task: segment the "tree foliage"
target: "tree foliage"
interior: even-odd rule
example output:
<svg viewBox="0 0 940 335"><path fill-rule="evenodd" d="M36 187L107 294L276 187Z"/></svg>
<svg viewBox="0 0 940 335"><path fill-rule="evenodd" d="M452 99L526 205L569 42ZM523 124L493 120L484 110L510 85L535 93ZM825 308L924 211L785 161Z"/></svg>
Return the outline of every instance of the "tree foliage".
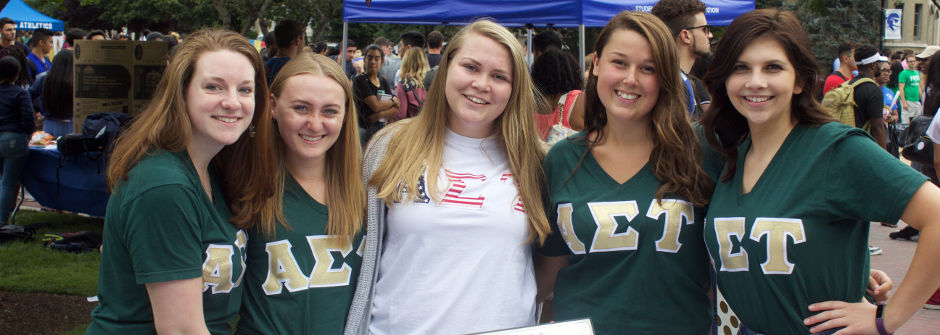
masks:
<svg viewBox="0 0 940 335"><path fill-rule="evenodd" d="M821 68L826 72L831 69L830 65L837 56L838 45L842 43L867 44L878 48L881 35L880 24L883 16L879 2L870 0L811 0L801 1L796 4L784 4L778 0L759 0L755 2L757 8L771 8L775 7L793 11L800 20L804 30L810 39L812 50Z"/></svg>

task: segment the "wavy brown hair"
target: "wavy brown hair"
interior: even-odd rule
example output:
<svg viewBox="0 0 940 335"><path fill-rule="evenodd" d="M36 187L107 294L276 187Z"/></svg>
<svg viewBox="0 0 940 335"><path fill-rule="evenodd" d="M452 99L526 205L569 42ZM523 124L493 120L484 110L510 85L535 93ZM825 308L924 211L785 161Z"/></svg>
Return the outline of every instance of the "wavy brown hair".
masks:
<svg viewBox="0 0 940 335"><path fill-rule="evenodd" d="M727 181L735 174L739 146L749 135L749 127L747 121L732 104L727 93L726 82L743 51L753 42L760 39L770 39L779 43L786 52L787 59L793 65L795 72L795 84L803 86L802 93L793 95L791 105L791 116L801 125L817 126L834 120L815 98L817 92L820 88L817 82L819 75L819 68L815 60L808 37L804 32L797 17L790 12L774 9L760 9L743 14L735 19L728 28L718 45L715 54L722 56L714 58L709 69L703 79L712 97L712 104L702 120L707 140L711 146L721 153L726 159L727 167L720 180Z"/></svg>
<svg viewBox="0 0 940 335"><path fill-rule="evenodd" d="M494 122L495 135L501 142L506 153L518 194L525 206L530 239L542 243L551 231L542 204L542 183L544 175L541 165L544 154L539 136L536 130L533 111L537 108L536 93L526 64L523 57L522 46L506 28L487 20L479 20L461 29L448 45L442 57L437 76L443 79L433 81L421 113L415 117L394 123L379 133L375 138L381 138L383 133L393 129L399 130L390 141L385 159L369 181L369 185L378 187L378 197L389 203L416 199L416 192L409 192L406 199L402 194L405 189L413 190L418 189L418 179L427 171L439 171L441 167L447 123L450 113L445 94L446 80L453 57L462 49L468 37L472 34L489 38L505 47L511 56L512 70L512 83L511 94L505 110ZM438 187L438 173L427 173L427 192L436 201L440 201L441 193ZM418 138L422 143L415 143Z"/></svg>
<svg viewBox="0 0 940 335"><path fill-rule="evenodd" d="M321 55L307 52L301 52L284 65L272 82L271 89L271 96L274 100L282 93L288 79L296 75L309 74L325 77L324 80L333 80L343 89L346 97L344 107L345 115L338 139L326 153L326 170L325 178L328 213L327 234L347 243L360 231L366 203L366 197L361 175L361 150L355 105L350 83L344 72L335 61ZM259 223L263 234L273 236L277 222L290 230L290 223L283 217L282 206L285 179L288 172L281 164L277 170L275 184L275 195L270 198ZM284 162L287 149L276 126L272 126L271 136L276 148L278 162Z"/></svg>
<svg viewBox="0 0 940 335"><path fill-rule="evenodd" d="M654 147L650 156L650 166L654 174L661 184L654 197L660 201L665 194L677 194L687 199L696 206L706 205L710 196L712 183L700 165L702 154L700 146L687 114L687 96L679 72L678 57L671 33L662 21L648 13L624 11L612 18L602 30L595 44L596 60L600 58L611 36L617 30L629 30L639 33L650 43L656 74L660 87L656 104L650 112L650 126ZM584 139L588 145L581 159L582 163L587 153L604 138L607 122L607 112L598 95L597 86L597 76L592 74L588 79L585 92L585 129L587 133L596 132L596 137L592 140Z"/></svg>
<svg viewBox="0 0 940 335"><path fill-rule="evenodd" d="M273 181L276 161L270 135L271 127L268 112L268 93L263 66L260 55L247 39L234 32L216 29L205 29L193 33L180 45L158 84L151 101L143 112L135 117L127 129L116 141L109 162L107 177L109 190L113 190L121 181L126 180L129 172L141 159L157 150L176 152L184 150L191 139L192 127L186 105L185 94L195 71L195 64L203 53L220 50L229 50L247 57L254 70L254 91L255 107L251 122L257 133L255 138L243 133L236 142L226 146L212 159L210 166L220 177L224 195L232 214L230 220L236 227L246 228L251 226L269 198L274 194Z"/></svg>

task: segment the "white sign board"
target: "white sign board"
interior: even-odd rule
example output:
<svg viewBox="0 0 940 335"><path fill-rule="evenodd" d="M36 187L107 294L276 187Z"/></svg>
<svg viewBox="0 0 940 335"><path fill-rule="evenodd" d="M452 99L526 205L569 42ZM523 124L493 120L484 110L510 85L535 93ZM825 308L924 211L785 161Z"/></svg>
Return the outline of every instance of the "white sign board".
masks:
<svg viewBox="0 0 940 335"><path fill-rule="evenodd" d="M578 320L553 323L521 328L483 333L477 335L594 335L593 327L591 323L590 319L582 319Z"/></svg>
<svg viewBox="0 0 940 335"><path fill-rule="evenodd" d="M884 39L889 40L897 40L901 39L901 27L902 9L885 9L885 15L884 28L885 34Z"/></svg>

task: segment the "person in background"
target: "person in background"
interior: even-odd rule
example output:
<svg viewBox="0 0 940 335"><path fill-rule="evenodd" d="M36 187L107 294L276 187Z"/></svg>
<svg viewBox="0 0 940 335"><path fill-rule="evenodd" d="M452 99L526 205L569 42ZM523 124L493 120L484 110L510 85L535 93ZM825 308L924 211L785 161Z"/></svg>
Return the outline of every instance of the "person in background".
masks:
<svg viewBox="0 0 940 335"><path fill-rule="evenodd" d="M42 28L34 30L33 37L30 42L31 53L27 54L27 59L32 63L35 69L30 72L31 78L34 80L41 74L47 71L51 66L51 62L48 57L54 46L52 39L52 32Z"/></svg>
<svg viewBox="0 0 940 335"><path fill-rule="evenodd" d="M397 84L395 90L395 94L400 104L396 115L396 119L403 119L416 116L422 107L427 95L426 88L424 85L424 78L429 70L429 65L423 51L418 48L409 48L405 53L402 60L401 69L401 79Z"/></svg>
<svg viewBox="0 0 940 335"><path fill-rule="evenodd" d="M582 120L584 116L584 99L579 99L584 83L578 62L568 53L557 48L550 48L544 52L532 64L531 73L533 82L545 100L545 105L549 108L542 112L535 112L536 127L540 137L543 141L547 139L552 126L559 123L568 128L581 131L581 127L573 127L569 120L576 115Z"/></svg>
<svg viewBox="0 0 940 335"><path fill-rule="evenodd" d="M690 107L690 117L693 122L700 119L707 109L710 102L710 98L704 85L700 79L689 75L696 60L710 55L710 42L712 38L711 27L707 22L705 14L707 7L701 0L661 0L654 5L651 12L663 21L670 29L674 38L679 58L680 72L684 82Z"/></svg>
<svg viewBox="0 0 940 335"><path fill-rule="evenodd" d="M2 49L13 46L19 48L24 55L30 54L30 48L21 42L16 40L16 22L8 17L0 18L0 49ZM26 69L26 64L21 64L24 72Z"/></svg>
<svg viewBox="0 0 940 335"><path fill-rule="evenodd" d="M247 235L243 229L255 221L268 199L274 196L275 150L272 142L267 87L260 55L245 37L230 31L210 29L195 32L184 41L166 69L147 108L136 117L116 141L108 163L107 179L111 193L105 218L98 290L100 300L85 334L231 334L231 321L237 317L242 301Z"/></svg>
<svg viewBox="0 0 940 335"><path fill-rule="evenodd" d="M87 34L86 31L80 28L71 28L66 31L66 42L62 49L70 49L74 48L76 40L83 40Z"/></svg>
<svg viewBox="0 0 940 335"><path fill-rule="evenodd" d="M365 72L353 78L352 85L358 113L360 132L363 147L367 143L371 136L383 127L398 111L400 105L392 90L388 85L388 81L379 75L384 55L381 48L375 45L368 45L365 50Z"/></svg>
<svg viewBox="0 0 940 335"><path fill-rule="evenodd" d="M74 52L63 48L53 59L51 68L46 75L41 76L30 88L30 93L34 100L39 102L40 112L43 117L43 122L42 130L54 137L57 137L73 133L73 74Z"/></svg>
<svg viewBox="0 0 940 335"><path fill-rule="evenodd" d="M463 334L527 326L535 324L535 283L531 245L540 243L550 231L542 207L542 176L540 164L543 154L532 116L536 100L521 46L509 30L489 20L480 20L464 27L455 35L443 54L439 75L420 114L416 117L394 123L375 136L365 153L364 178L368 183L366 248L363 253L362 271L350 311L345 334Z"/></svg>
<svg viewBox="0 0 940 335"><path fill-rule="evenodd" d="M90 32L89 32L85 38L87 40L105 40L108 38L107 37L103 31L99 30L94 30Z"/></svg>
<svg viewBox="0 0 940 335"><path fill-rule="evenodd" d="M271 86L271 100L270 117L274 118L273 140L278 162L275 196L269 199L264 213L249 231L245 280L245 293L236 334L341 334L355 287L361 260L359 252L365 195L361 174L361 149L352 93L347 78L336 62L318 54L302 53L292 58L281 70Z"/></svg>
<svg viewBox="0 0 940 335"><path fill-rule="evenodd" d="M35 126L35 122L32 104L29 94L25 89L15 84L18 76L25 71L16 58L12 56L5 56L0 59L0 226L6 225L16 201L20 177L25 166L28 153L28 143Z"/></svg>
<svg viewBox="0 0 940 335"><path fill-rule="evenodd" d="M554 48L561 50L563 45L560 34L553 30L543 30L532 37L533 60L537 59L545 52L549 49Z"/></svg>
<svg viewBox="0 0 940 335"><path fill-rule="evenodd" d="M923 115L923 106L921 102L921 73L917 70L918 62L914 55L910 55L906 57L908 68L899 73L898 84L900 94L899 99L899 103L902 111L901 116L901 123L905 125L909 124L911 119L919 115Z"/></svg>
<svg viewBox="0 0 940 335"><path fill-rule="evenodd" d="M841 84L854 78L853 71L857 71L856 61L854 58L854 44L848 43L843 43L838 46L837 52L839 64L838 69L832 72L825 80L822 93L823 95L832 89L841 85Z"/></svg>
<svg viewBox="0 0 940 335"><path fill-rule="evenodd" d="M402 51L401 56L396 56L394 53L394 44L384 37L378 37L374 42L374 44L382 48L383 52L385 55L382 66L380 70L380 75L390 81L389 83L389 87L395 87L396 83L391 81L395 79L395 73L400 69L404 53Z"/></svg>
<svg viewBox="0 0 940 335"><path fill-rule="evenodd" d="M836 122L815 98L819 68L810 47L810 41L794 13L775 9L760 9L740 15L728 27L715 52L717 56L704 79L714 100L702 123L706 140L725 157L725 167L711 198L705 220L704 237L722 294L741 322L740 334L770 333L779 334L890 334L903 325L940 284L940 269L933 264L940 254L940 191L925 178L878 146L866 131ZM925 232L903 281L887 304L877 306L864 299L870 274L868 247L870 221L892 222L901 219Z"/></svg>
<svg viewBox="0 0 940 335"><path fill-rule="evenodd" d="M435 30L431 32L427 35L427 61L430 69L431 68L438 66L440 62L441 58L441 51L443 47L444 39L444 35L440 32Z"/></svg>
<svg viewBox="0 0 940 335"><path fill-rule="evenodd" d="M30 63L25 53L23 53L22 49L17 47L6 48L0 49L0 57L13 56L21 66L20 73L15 80L14 84L27 90L34 82L33 78L28 75L28 67Z"/></svg>
<svg viewBox="0 0 940 335"><path fill-rule="evenodd" d="M283 66L303 48L304 44L305 27L300 23L292 19L285 19L278 22L274 30L277 51L274 57L268 59L265 63L265 67L267 83L271 83L279 70Z"/></svg>
<svg viewBox="0 0 940 335"><path fill-rule="evenodd" d="M357 72L353 64L354 59L357 52L357 45L352 39L347 39L346 47L345 52L345 72L347 75L347 77L351 79L357 75Z"/></svg>
<svg viewBox="0 0 940 335"><path fill-rule="evenodd" d="M877 64L880 68L880 75L874 79L880 85L884 105L883 114L884 122L887 127L887 136L891 143L887 148L889 152L895 157L899 157L897 133L895 129L899 114L899 109L895 99L896 95L887 85L890 79L893 74L891 68L891 63L886 61L881 61ZM881 224L887 225L885 222Z"/></svg>
<svg viewBox="0 0 940 335"><path fill-rule="evenodd" d="M312 51L317 54L319 54L325 56L328 50L328 46L326 42L321 41L316 43Z"/></svg>
<svg viewBox="0 0 940 335"><path fill-rule="evenodd" d="M398 45L398 55L403 56L409 48L416 47L423 50L425 43L425 39L424 35L418 32L414 31L409 31L400 35L400 41ZM397 83L400 79L400 71L396 71L393 83ZM427 88L430 85L426 85Z"/></svg>
<svg viewBox="0 0 940 335"><path fill-rule="evenodd" d="M273 30L267 32L263 37L264 46L261 50L262 59L266 62L271 58L275 56L277 52L277 48L275 34Z"/></svg>

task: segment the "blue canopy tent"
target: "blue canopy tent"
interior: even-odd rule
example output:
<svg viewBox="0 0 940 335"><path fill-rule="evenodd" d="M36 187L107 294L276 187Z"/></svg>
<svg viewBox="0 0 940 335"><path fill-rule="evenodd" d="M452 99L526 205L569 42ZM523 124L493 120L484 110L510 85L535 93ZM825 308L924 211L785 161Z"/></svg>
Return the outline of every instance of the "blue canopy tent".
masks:
<svg viewBox="0 0 940 335"><path fill-rule="evenodd" d="M54 31L64 31L64 25L63 21L49 17L37 11L26 4L21 0L10 0L8 4L0 12L0 17L8 17L17 22L17 30L34 30L39 28L43 28Z"/></svg>
<svg viewBox="0 0 940 335"><path fill-rule="evenodd" d="M347 38L348 22L375 23L424 24L428 25L447 24L467 24L478 18L487 17L505 26L534 26L579 27L579 60L582 65L585 51L584 27L602 27L615 15L624 10L637 10L649 12L659 0L547 0L541 1L521 0L480 0L476 1L458 0L371 0L368 7L365 0L348 0L343 2L343 49ZM747 0L703 0L707 7L706 18L711 25L728 25L736 17L755 8L755 2ZM528 47L531 51L531 29Z"/></svg>

